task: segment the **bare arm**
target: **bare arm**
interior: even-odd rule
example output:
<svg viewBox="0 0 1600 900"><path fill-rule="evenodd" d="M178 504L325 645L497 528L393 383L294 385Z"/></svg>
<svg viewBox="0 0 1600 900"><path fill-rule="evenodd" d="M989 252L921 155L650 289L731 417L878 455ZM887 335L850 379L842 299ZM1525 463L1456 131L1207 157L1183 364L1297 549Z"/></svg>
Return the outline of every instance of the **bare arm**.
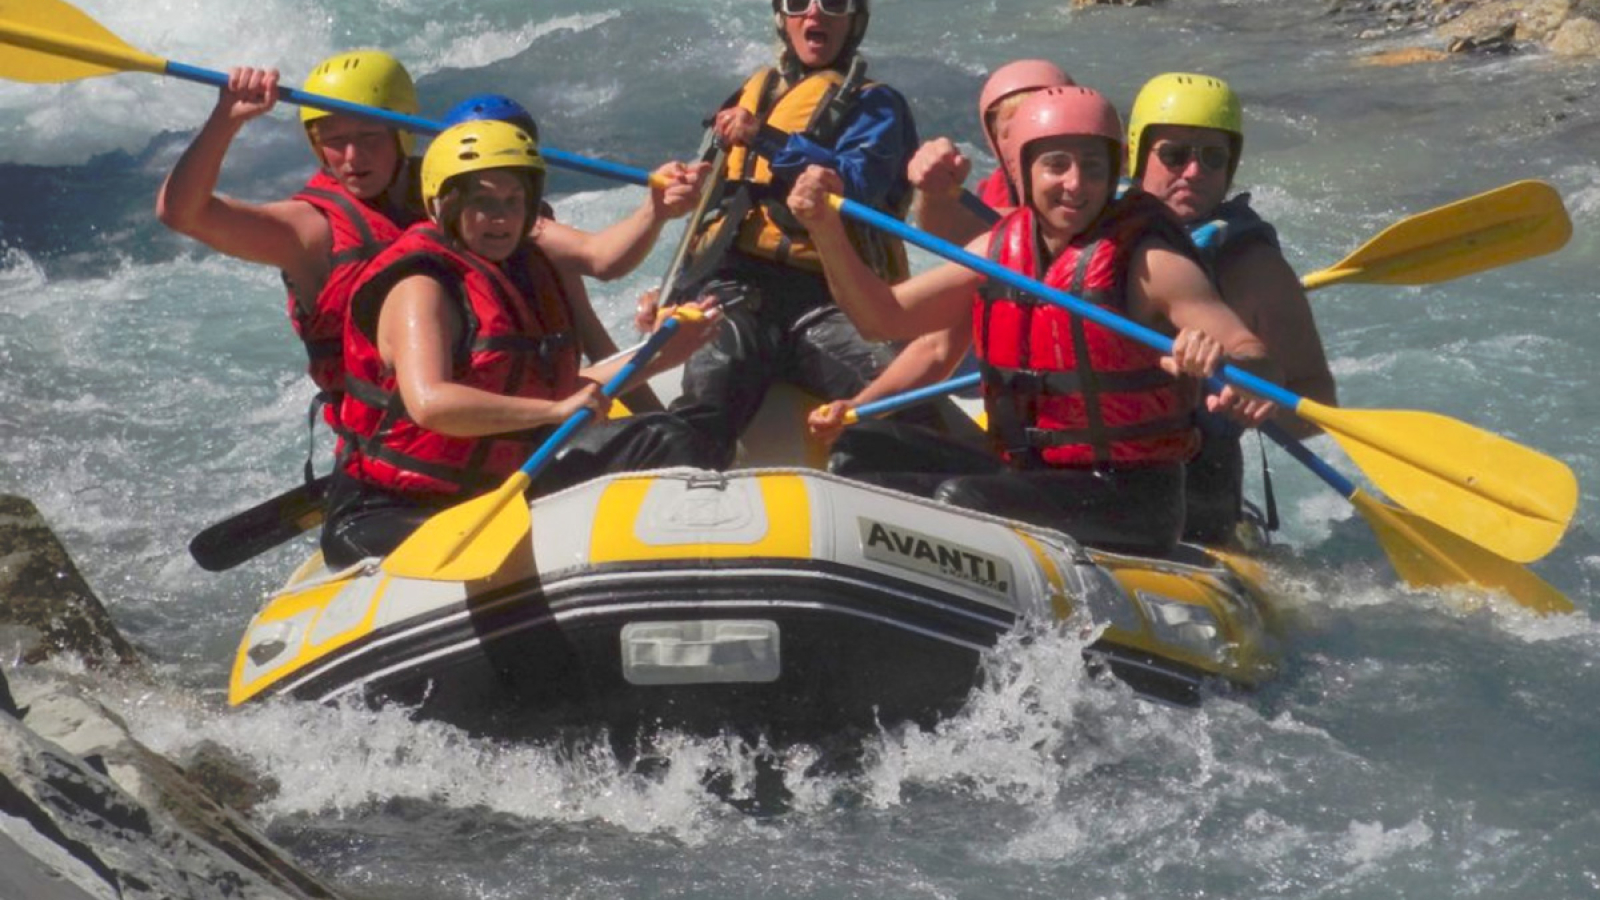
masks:
<svg viewBox="0 0 1600 900"><path fill-rule="evenodd" d="M1163 360L1162 367L1175 374L1209 376L1226 360L1274 383L1281 383L1282 371L1267 355L1266 346L1222 300L1198 263L1157 240L1150 240L1136 247L1129 270L1129 306L1135 320L1155 328L1167 323L1178 330L1171 356ZM1206 399L1207 407L1249 426L1256 426L1277 411L1276 405L1228 385L1220 394Z"/></svg>
<svg viewBox="0 0 1600 900"><path fill-rule="evenodd" d="M501 395L457 383L451 377L451 348L459 338L461 323L446 288L430 276L416 275L401 280L389 292L378 317L378 345L381 358L393 368L408 415L424 429L458 437L474 437L515 432L559 422L586 405L604 410L604 398L599 395L598 385L591 384L558 402Z"/></svg>
<svg viewBox="0 0 1600 900"><path fill-rule="evenodd" d="M616 354L618 348L596 313L581 277L567 267L555 266L574 321L574 329L583 355L592 362L605 359Z"/></svg>
<svg viewBox="0 0 1600 900"><path fill-rule="evenodd" d="M946 264L891 287L861 260L850 242L839 214L826 199L842 187L837 175L829 170L813 166L799 176L789 198L790 209L807 229L821 257L831 294L865 338L907 341L927 333L958 327L968 313L971 293L982 282L982 276L956 264ZM984 235L967 248L981 254L988 244Z"/></svg>
<svg viewBox="0 0 1600 900"><path fill-rule="evenodd" d="M282 269L299 284L319 284L326 276L332 236L325 219L311 205L291 200L258 206L216 195L215 188L226 153L244 123L269 111L277 100L277 74L275 70L232 69L228 86L220 92L217 106L160 188L155 209L162 223L229 256Z"/></svg>
<svg viewBox="0 0 1600 900"><path fill-rule="evenodd" d="M881 374L851 400L853 407L936 383L949 377L959 364L971 342L971 318L964 318L956 327L923 335L907 345L885 369Z"/></svg>
<svg viewBox="0 0 1600 900"><path fill-rule="evenodd" d="M954 328L926 334L909 343L885 369L880 375L850 400L836 400L814 409L808 416L808 428L814 436L831 445L846 426L845 418L847 411L871 402L933 384L950 376L971 343L970 317Z"/></svg>
<svg viewBox="0 0 1600 900"><path fill-rule="evenodd" d="M581 276L564 267L556 267L568 300L579 345L586 359L594 365L618 354L619 349L594 310ZM666 407L647 384L639 383L625 393L628 407L633 413L664 412Z"/></svg>
<svg viewBox="0 0 1600 900"><path fill-rule="evenodd" d="M648 255L666 222L693 210L709 165L702 163L691 165L673 162L662 166L653 173L649 196L633 213L599 232L591 233L547 219L540 219L534 234L535 241L552 260L583 275L605 281L617 279L633 271Z"/></svg>
<svg viewBox="0 0 1600 900"><path fill-rule="evenodd" d="M1158 241L1148 241L1135 251L1130 269L1129 284L1130 309L1135 320L1152 328L1168 322L1176 329L1196 329L1205 333L1221 345L1222 352L1237 360L1266 358L1266 346L1223 301L1197 262Z"/></svg>
<svg viewBox="0 0 1600 900"><path fill-rule="evenodd" d="M1337 405L1337 390L1308 298L1296 275L1277 250L1264 242L1253 242L1237 252L1223 257L1218 277L1223 298L1264 342L1270 357L1284 368L1283 386L1297 394L1328 405ZM1298 438L1313 435L1321 430L1315 425L1286 412L1279 415L1279 423Z"/></svg>

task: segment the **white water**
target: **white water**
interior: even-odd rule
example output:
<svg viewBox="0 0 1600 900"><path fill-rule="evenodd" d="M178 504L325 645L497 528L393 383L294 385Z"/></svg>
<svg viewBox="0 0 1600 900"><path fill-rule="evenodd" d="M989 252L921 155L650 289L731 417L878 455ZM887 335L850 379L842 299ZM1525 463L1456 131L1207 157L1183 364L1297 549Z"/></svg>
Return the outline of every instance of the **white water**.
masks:
<svg viewBox="0 0 1600 900"><path fill-rule="evenodd" d="M306 386L274 274L219 258L163 232L149 211L157 182L211 102L208 89L135 74L59 87L0 87L0 490L32 497L57 529L126 634L160 661L176 687L151 695L108 684L106 696L153 746L179 754L206 737L242 753L280 788L258 815L313 867L354 894L391 897L1150 897L1588 897L1600 892L1600 795L1595 544L1600 408L1587 355L1600 341L1593 276L1600 197L1594 67L1526 57L1390 70L1356 65L1366 50L1308 1L1176 0L1166 8L1065 13L1060 3L879 0L867 49L876 73L908 94L924 135L949 134L977 147L971 107L984 71L1012 57L1047 55L1126 105L1143 79L1168 69L1219 73L1244 94L1250 128L1241 176L1303 272L1327 266L1400 217L1521 178L1546 178L1563 193L1577 230L1561 254L1451 284L1417 288L1340 286L1317 293L1314 304L1347 405L1433 410L1477 424L1567 460L1586 488L1574 531L1536 570L1575 600L1577 615L1538 621L1505 604L1403 589L1350 507L1280 455L1273 472L1296 561L1277 572L1293 610L1288 670L1256 696L1215 698L1197 713L1153 706L1083 678L1076 640L1056 636L997 654L998 683L937 734L884 735L861 774L794 777L790 812L754 818L705 793L702 774L730 770L737 793L756 784L751 752L715 741L683 741L650 776L621 769L608 754L489 744L391 712L280 705L226 712L221 696L242 623L305 550L292 545L220 577L197 570L183 548L197 529L293 484L304 452ZM354 45L388 46L417 71L429 115L474 90L503 90L530 102L552 146L645 167L695 147L701 118L770 50L770 21L758 2L485 3L448 22L422 0L84 3L82 8L132 44L190 64L277 63L294 82L322 55ZM246 130L230 159L223 189L263 200L292 191L308 161L290 112ZM559 175L561 218L595 228L637 204L638 190ZM618 339L632 300L665 266L660 252L633 277L591 290ZM1313 446L1348 472L1355 471L1325 439ZM784 764L801 773L811 761L798 751Z"/></svg>

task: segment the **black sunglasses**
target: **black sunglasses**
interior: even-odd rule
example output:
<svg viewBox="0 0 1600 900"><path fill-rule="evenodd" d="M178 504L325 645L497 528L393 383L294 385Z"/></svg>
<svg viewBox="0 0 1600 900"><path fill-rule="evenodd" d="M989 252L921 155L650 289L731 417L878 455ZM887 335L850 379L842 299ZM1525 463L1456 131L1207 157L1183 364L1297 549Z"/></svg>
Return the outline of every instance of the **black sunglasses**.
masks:
<svg viewBox="0 0 1600 900"><path fill-rule="evenodd" d="M1203 146L1172 143L1166 143L1155 146L1154 151L1161 164L1174 171L1184 169L1192 159L1197 159L1203 168L1213 171L1223 170L1228 165L1231 153L1227 148L1211 145Z"/></svg>
<svg viewBox="0 0 1600 900"><path fill-rule="evenodd" d="M857 0L781 0L780 8L784 15L792 17L802 16L808 13L814 3L819 6L823 14L833 16L845 16L854 14L857 10Z"/></svg>

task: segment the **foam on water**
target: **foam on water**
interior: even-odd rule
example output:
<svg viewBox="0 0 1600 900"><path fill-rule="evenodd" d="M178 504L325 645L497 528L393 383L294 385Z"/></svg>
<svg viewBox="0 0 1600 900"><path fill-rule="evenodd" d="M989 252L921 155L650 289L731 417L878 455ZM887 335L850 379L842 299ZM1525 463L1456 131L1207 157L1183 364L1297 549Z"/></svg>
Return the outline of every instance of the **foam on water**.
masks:
<svg viewBox="0 0 1600 900"><path fill-rule="evenodd" d="M868 50L875 74L908 93L924 136L950 135L988 169L971 104L984 72L1012 57L1053 57L1124 106L1154 68L1219 73L1244 93L1250 132L1241 177L1301 272L1328 266L1398 219L1524 177L1547 177L1562 193L1576 225L1562 253L1443 285L1409 288L1341 284L1312 296L1345 404L1358 408L1435 409L1557 455L1577 470L1586 495L1567 542L1532 568L1573 597L1579 613L1540 620L1500 599L1400 587L1370 532L1345 500L1274 451L1272 477L1285 523L1272 571L1290 629L1285 672L1254 695L1213 697L1199 712L1153 706L1087 676L1078 660L1088 635L1033 632L1006 642L967 711L936 729L876 735L860 772L803 775L818 759L802 749L774 759L728 741L673 739L644 772L623 766L600 748L505 747L389 711L276 704L224 711L220 697L243 621L308 548L307 538L221 576L196 570L182 546L198 528L294 485L304 456L307 386L276 275L166 236L147 212L155 186L213 103L214 91L138 74L55 87L0 84L1 179L42 208L6 207L0 279L0 490L34 498L124 629L184 688L152 692L108 685L108 696L152 745L179 754L208 738L236 750L280 789L257 814L343 887L378 897L515 897L1174 896L1351 897L1593 894L1600 791L1593 764L1600 630L1593 617L1600 571L1593 261L1600 249L1600 170L1590 154L1598 118L1587 104L1597 72L1533 55L1387 70L1355 64L1372 47L1307 5L1256 0L1065 12L1057 1L878 0ZM199 66L274 63L296 84L315 60L348 46L390 47L421 77L425 109L437 111L469 90L502 90L535 103L552 145L647 167L691 151L701 118L772 52L771 16L750 0L529 4L494 0L449 15L427 0L265 0L245 6L207 0L84 1L83 8L136 47ZM224 170L223 190L255 200L288 195L309 169L291 109L242 132ZM630 213L643 191L553 176L559 219L595 231ZM633 301L660 278L677 239L674 225L635 274L588 289L618 344L630 344ZM790 772L790 812L752 819L707 794L701 782L715 772L735 800L759 794L764 765ZM1328 437L1311 447L1359 484L1361 473ZM1253 441L1246 476L1260 497Z"/></svg>

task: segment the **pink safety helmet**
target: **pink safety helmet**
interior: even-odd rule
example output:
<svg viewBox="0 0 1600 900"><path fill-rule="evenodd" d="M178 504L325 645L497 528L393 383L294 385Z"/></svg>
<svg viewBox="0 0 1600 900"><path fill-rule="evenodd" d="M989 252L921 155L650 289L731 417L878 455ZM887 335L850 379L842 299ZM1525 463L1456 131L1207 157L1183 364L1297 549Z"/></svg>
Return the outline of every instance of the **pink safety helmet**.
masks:
<svg viewBox="0 0 1600 900"><path fill-rule="evenodd" d="M1006 64L995 70L986 81L981 91L978 106L980 123L991 151L998 158L1000 154L995 135L990 131L988 117L992 108L1006 98L1018 93L1055 87L1076 85L1073 79L1052 62L1038 59L1023 59Z"/></svg>
<svg viewBox="0 0 1600 900"><path fill-rule="evenodd" d="M1110 102L1100 92L1076 85L1046 89L1027 97L1016 111L1001 149L1003 163L1025 205L1030 201L1025 154L1029 144L1040 139L1061 136L1088 136L1104 138L1110 145L1110 179L1114 185L1120 174L1124 132L1120 117Z"/></svg>

